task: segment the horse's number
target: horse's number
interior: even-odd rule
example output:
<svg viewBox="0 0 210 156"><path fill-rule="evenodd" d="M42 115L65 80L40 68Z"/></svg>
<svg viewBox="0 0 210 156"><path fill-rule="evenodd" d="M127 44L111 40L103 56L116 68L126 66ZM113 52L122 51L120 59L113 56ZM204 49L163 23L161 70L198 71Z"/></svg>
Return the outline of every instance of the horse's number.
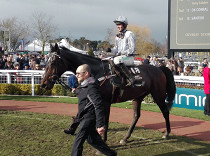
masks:
<svg viewBox="0 0 210 156"><path fill-rule="evenodd" d="M132 73L135 74L140 74L140 72L139 68L131 68Z"/></svg>

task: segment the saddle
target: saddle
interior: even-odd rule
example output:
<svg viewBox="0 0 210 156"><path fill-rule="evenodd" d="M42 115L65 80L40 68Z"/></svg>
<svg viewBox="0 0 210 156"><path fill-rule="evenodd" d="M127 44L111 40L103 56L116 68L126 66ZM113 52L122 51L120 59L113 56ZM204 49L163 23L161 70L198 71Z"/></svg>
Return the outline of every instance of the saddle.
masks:
<svg viewBox="0 0 210 156"><path fill-rule="evenodd" d="M110 60L109 62L110 64L110 70L112 75L115 75L111 77L111 81L114 86L121 88L125 88L127 83L128 79L119 67L113 63L114 62ZM143 85L143 79L140 73L142 72L140 70L137 65L136 67L135 65L133 66L127 66L128 71L130 74L130 75L134 77L135 81L135 82L133 86L134 87L139 87Z"/></svg>
<svg viewBox="0 0 210 156"><path fill-rule="evenodd" d="M116 103L121 101L120 100L124 92L124 90L126 86L128 79L118 66L113 63L113 61L109 60L110 65L110 69L111 73L113 76L111 78L111 82L113 87L112 94L112 103ZM135 81L134 85L129 87L140 87L144 85L144 82L142 77L140 73L141 73L140 68L139 70L138 66L127 66L128 72L134 77Z"/></svg>

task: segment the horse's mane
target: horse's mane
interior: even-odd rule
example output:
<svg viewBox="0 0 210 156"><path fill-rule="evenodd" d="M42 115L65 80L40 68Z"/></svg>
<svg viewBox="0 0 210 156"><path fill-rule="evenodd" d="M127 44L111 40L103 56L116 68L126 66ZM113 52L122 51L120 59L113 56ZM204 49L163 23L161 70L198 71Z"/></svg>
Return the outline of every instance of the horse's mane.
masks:
<svg viewBox="0 0 210 156"><path fill-rule="evenodd" d="M61 48L61 52L64 51L65 51L69 53L74 53L76 55L89 58L94 59L100 61L102 60L99 58L88 55L84 54L74 51L72 51L67 48L63 46L59 47Z"/></svg>

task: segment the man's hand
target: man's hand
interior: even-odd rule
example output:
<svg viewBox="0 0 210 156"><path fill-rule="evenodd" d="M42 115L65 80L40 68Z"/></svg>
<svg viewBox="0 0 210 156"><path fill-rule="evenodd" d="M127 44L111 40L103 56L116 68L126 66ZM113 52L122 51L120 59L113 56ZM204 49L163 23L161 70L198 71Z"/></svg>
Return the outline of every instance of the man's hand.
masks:
<svg viewBox="0 0 210 156"><path fill-rule="evenodd" d="M104 133L105 129L104 127L99 127L101 128L97 128L97 132L101 135Z"/></svg>

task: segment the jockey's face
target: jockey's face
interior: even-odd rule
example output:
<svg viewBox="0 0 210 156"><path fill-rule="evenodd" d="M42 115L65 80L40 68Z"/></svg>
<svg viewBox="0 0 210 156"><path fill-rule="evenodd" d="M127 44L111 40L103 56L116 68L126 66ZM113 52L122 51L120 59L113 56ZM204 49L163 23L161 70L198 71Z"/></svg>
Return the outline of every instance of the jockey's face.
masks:
<svg viewBox="0 0 210 156"><path fill-rule="evenodd" d="M124 30L124 25L122 24L117 24L118 31L121 32Z"/></svg>

